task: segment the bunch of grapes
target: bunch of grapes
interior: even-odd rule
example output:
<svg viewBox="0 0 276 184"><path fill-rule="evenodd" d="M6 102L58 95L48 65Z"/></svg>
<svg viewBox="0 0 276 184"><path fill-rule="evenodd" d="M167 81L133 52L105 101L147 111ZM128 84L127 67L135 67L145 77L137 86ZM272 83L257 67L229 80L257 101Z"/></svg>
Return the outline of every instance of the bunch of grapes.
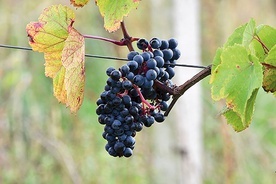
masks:
<svg viewBox="0 0 276 184"><path fill-rule="evenodd" d="M135 142L134 138L137 132L141 131L144 126L149 127L155 122L163 122L165 118L162 111L166 111L168 107L167 101L170 99L170 94L155 85L156 81L160 82L169 87L173 87L173 84L171 80L174 77L175 73L173 68L176 60L180 57L180 51L176 48L178 43L175 39L165 40L161 40L157 38L153 38L149 42L145 39L139 39L136 46L143 51L140 55L138 52L132 51L127 55L128 62L119 69L110 67L105 71L109 78L103 92L97 102L98 107L96 111L99 123L104 125L104 131L102 135L107 141L105 148L108 153L115 157L120 156L130 157L133 153Z"/></svg>

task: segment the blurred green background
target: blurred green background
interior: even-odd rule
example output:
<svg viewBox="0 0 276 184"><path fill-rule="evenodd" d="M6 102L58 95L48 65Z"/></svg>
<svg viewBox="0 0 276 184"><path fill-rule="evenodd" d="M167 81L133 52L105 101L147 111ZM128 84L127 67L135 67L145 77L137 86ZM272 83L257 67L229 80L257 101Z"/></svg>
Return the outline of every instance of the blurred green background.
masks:
<svg viewBox="0 0 276 184"><path fill-rule="evenodd" d="M105 142L101 135L103 126L98 123L95 111L95 103L105 84L105 69L109 66L119 67L122 62L86 58L86 75L85 98L82 106L77 115L72 114L52 96L52 80L44 76L43 54L33 52L0 48L0 183L91 183L95 184L140 183L158 183L156 176L160 182L166 176L158 174L158 170L153 163L155 146L152 140L152 134L154 127L143 131L136 136L136 147L132 158L113 158L104 150ZM235 132L228 126L223 118L218 115L223 106L213 102L210 97L210 87L207 79L202 82L203 86L204 116L203 128L204 146L204 159L203 183L274 183L276 178L276 99L271 95L260 92L257 98L255 113L252 124L248 129L240 133ZM272 0L257 1L201 0L202 48L202 60L205 65L210 64L215 53L216 48L222 45L234 29L247 21L252 17L256 19L257 24L264 23L276 27L276 3ZM0 0L0 43L13 45L28 46L28 40L25 29L26 25L31 21L36 21L43 9L51 5L60 3L69 5L68 1L55 0L41 1L21 1L17 0L9 1ZM76 20L74 25L81 33L102 36L119 40L122 36L120 31L110 34L103 29L103 21L93 1L86 6L76 10ZM132 11L125 21L129 32L132 36L150 38L159 35L151 35L148 31L153 26L145 14L152 10L151 4L146 1L142 1L137 10ZM86 52L92 54L125 57L127 53L127 48L114 46L100 41L86 40ZM170 5L163 8L169 9ZM163 27L159 30L166 31Z"/></svg>

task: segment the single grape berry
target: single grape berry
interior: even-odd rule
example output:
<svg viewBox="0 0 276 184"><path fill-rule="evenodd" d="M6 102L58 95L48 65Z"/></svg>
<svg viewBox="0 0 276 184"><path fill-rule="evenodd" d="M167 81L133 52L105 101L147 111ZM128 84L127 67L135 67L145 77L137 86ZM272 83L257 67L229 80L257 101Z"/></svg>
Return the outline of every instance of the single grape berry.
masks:
<svg viewBox="0 0 276 184"><path fill-rule="evenodd" d="M164 56L163 52L160 50L154 50L153 53L154 57L159 56L163 58Z"/></svg>
<svg viewBox="0 0 276 184"><path fill-rule="evenodd" d="M157 78L157 74L155 70L151 69L149 69L146 73L146 78L150 81L151 80L155 80Z"/></svg>
<svg viewBox="0 0 276 184"><path fill-rule="evenodd" d="M122 75L122 76L126 76L130 71L130 69L128 65L123 65L120 70L120 71Z"/></svg>
<svg viewBox="0 0 276 184"><path fill-rule="evenodd" d="M177 47L178 43L176 39L172 38L168 40L170 50L171 49L175 49Z"/></svg>
<svg viewBox="0 0 276 184"><path fill-rule="evenodd" d="M155 114L154 117L155 121L159 122L160 123L164 121L165 119L164 115L161 113L159 112Z"/></svg>
<svg viewBox="0 0 276 184"><path fill-rule="evenodd" d="M175 73L172 67L167 67L165 71L168 73L169 77L169 79L173 78L175 74Z"/></svg>
<svg viewBox="0 0 276 184"><path fill-rule="evenodd" d="M122 82L122 87L126 90L130 90L132 87L132 82L128 80L126 80Z"/></svg>
<svg viewBox="0 0 276 184"><path fill-rule="evenodd" d="M131 51L127 56L128 61L129 60L133 60L134 56L139 55L139 53L135 51Z"/></svg>
<svg viewBox="0 0 276 184"><path fill-rule="evenodd" d="M114 130L119 129L122 124L119 120L114 120L113 124L112 122L112 127Z"/></svg>
<svg viewBox="0 0 276 184"><path fill-rule="evenodd" d="M144 61L146 61L150 59L151 57L151 56L148 52L144 52L140 55L142 56Z"/></svg>
<svg viewBox="0 0 276 184"><path fill-rule="evenodd" d="M134 145L135 143L135 139L131 136L127 136L124 142L125 146L129 147Z"/></svg>
<svg viewBox="0 0 276 184"><path fill-rule="evenodd" d="M145 89L151 89L153 86L154 82L155 81L146 79L145 78L144 83L142 87Z"/></svg>
<svg viewBox="0 0 276 184"><path fill-rule="evenodd" d="M175 48L176 49L172 49L173 53L173 55L172 59L175 60L179 59L181 54L179 49Z"/></svg>
<svg viewBox="0 0 276 184"><path fill-rule="evenodd" d="M146 64L149 69L154 69L157 65L157 64L156 60L152 58L153 59L148 59L150 60L146 61Z"/></svg>
<svg viewBox="0 0 276 184"><path fill-rule="evenodd" d="M150 44L153 49L158 49L161 45L162 43L160 39L156 38L152 38L150 41Z"/></svg>
<svg viewBox="0 0 276 184"><path fill-rule="evenodd" d="M169 47L169 42L166 40L161 40L161 44L160 49L162 50L170 48Z"/></svg>
<svg viewBox="0 0 276 184"><path fill-rule="evenodd" d="M143 58L141 55L137 55L135 56L134 56L133 60L137 62L139 66L140 65L142 64L144 59Z"/></svg>
<svg viewBox="0 0 276 184"><path fill-rule="evenodd" d="M115 152L119 154L120 154L124 151L125 147L125 145L121 142L119 141L115 143L114 148Z"/></svg>
<svg viewBox="0 0 276 184"><path fill-rule="evenodd" d="M147 40L145 39L139 39L137 42L137 46L140 50L144 50L148 48L149 44Z"/></svg>
<svg viewBox="0 0 276 184"><path fill-rule="evenodd" d="M114 70L110 73L110 77L114 80L118 81L122 76L121 72L118 70Z"/></svg>
<svg viewBox="0 0 276 184"><path fill-rule="evenodd" d="M144 80L145 80L143 76L141 75L138 75L134 76L133 80L134 84L135 84L140 87L141 86L144 84Z"/></svg>
<svg viewBox="0 0 276 184"><path fill-rule="evenodd" d="M158 69L159 68L163 67L164 63L164 61L163 57L159 56L155 56L154 58L156 61Z"/></svg>
<svg viewBox="0 0 276 184"><path fill-rule="evenodd" d="M133 81L134 76L135 76L133 72L129 72L126 76L127 79L131 81Z"/></svg>
<svg viewBox="0 0 276 184"><path fill-rule="evenodd" d="M111 72L115 70L115 68L111 67L109 67L106 71L106 73L109 77L111 73Z"/></svg>
<svg viewBox="0 0 276 184"><path fill-rule="evenodd" d="M127 64L127 65L130 69L131 72L135 71L138 67L138 63L136 61L132 60L133 61L129 61Z"/></svg>
<svg viewBox="0 0 276 184"><path fill-rule="evenodd" d="M162 51L164 55L164 57L163 57L165 61L170 60L173 56L173 51L170 49L164 49L166 50L162 50Z"/></svg>
<svg viewBox="0 0 276 184"><path fill-rule="evenodd" d="M125 152L123 153L125 157L129 157L132 156L133 152L131 148L127 148L123 151Z"/></svg>

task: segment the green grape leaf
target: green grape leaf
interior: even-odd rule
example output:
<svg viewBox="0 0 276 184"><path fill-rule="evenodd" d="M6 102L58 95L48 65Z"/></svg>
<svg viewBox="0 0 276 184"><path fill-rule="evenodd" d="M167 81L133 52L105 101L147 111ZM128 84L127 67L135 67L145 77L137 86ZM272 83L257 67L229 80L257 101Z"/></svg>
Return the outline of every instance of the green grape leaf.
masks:
<svg viewBox="0 0 276 184"><path fill-rule="evenodd" d="M263 88L265 91L275 93L276 91L276 45L273 46L275 47L272 47L264 61L263 66L264 64L264 75L263 84Z"/></svg>
<svg viewBox="0 0 276 184"><path fill-rule="evenodd" d="M230 46L234 46L236 44L241 44L245 46L249 45L249 42L251 42L253 38L255 26L255 22L252 18L249 22L235 29L235 31L231 34L222 48L218 48L216 52L216 54L213 60L212 73L214 72L221 62L221 58L220 58L222 51L226 48ZM213 76L215 75L212 75L210 81L211 82L212 82L214 78Z"/></svg>
<svg viewBox="0 0 276 184"><path fill-rule="evenodd" d="M229 37L227 41L224 45L224 49L225 48L229 46L232 46L236 44L241 44L245 46L248 46L251 42L253 39L255 34L256 24L253 18L249 22L241 26L236 29L235 30Z"/></svg>
<svg viewBox="0 0 276 184"><path fill-rule="evenodd" d="M260 41L256 40L258 39L253 39L253 40L250 45L250 47L252 51L260 60L261 61L263 61L267 55L267 51L266 49L270 50L276 43L276 29L267 25L261 25L256 28L256 35L259 40L260 38ZM261 40L262 44L260 42ZM266 48L263 47L265 46Z"/></svg>
<svg viewBox="0 0 276 184"><path fill-rule="evenodd" d="M259 61L254 55L250 55L244 45L236 44L236 45L225 48L221 51L220 58L221 62L212 72L210 82L212 85L211 90L212 98L217 101L221 99L225 99L227 108L235 113L240 119L243 125L248 125L250 122L247 120L251 120L251 116L247 109L247 105L249 100L252 96L254 91L260 87L261 87L263 75L262 66ZM239 122L236 121L236 118L230 118L228 123L235 127Z"/></svg>
<svg viewBox="0 0 276 184"><path fill-rule="evenodd" d="M71 4L76 7L82 7L88 3L90 1L88 0L70 0Z"/></svg>
<svg viewBox="0 0 276 184"><path fill-rule="evenodd" d="M29 43L34 51L43 52L45 61L45 75L48 77L53 78L53 87L54 95L60 102L65 104L70 107L71 112L76 112L80 107L83 101L84 81L84 37L72 27L75 17L74 12L66 6L58 5L53 5L52 7L46 8L40 16L37 22L31 22L26 26L26 30L29 37Z"/></svg>
<svg viewBox="0 0 276 184"><path fill-rule="evenodd" d="M115 0L117 1L111 0L95 0L96 3L99 8L99 10L101 14L104 18L104 25L105 29L109 31L109 32L113 32L119 29L120 28L120 24L123 20L123 17L128 15L129 13L132 9L136 9L139 4L139 1L141 0Z"/></svg>
<svg viewBox="0 0 276 184"><path fill-rule="evenodd" d="M256 24L254 20L255 19L251 19L246 25L243 35L243 38L242 43L244 46L248 46L251 42L253 39L255 35L255 32Z"/></svg>
<svg viewBox="0 0 276 184"><path fill-rule="evenodd" d="M251 97L248 100L246 104L246 112L245 121L242 121L242 120L238 113L233 110L228 108L227 110L223 112L223 114L227 120L228 123L230 123L235 131L239 132L245 129L249 126L251 121L252 121L252 117L253 115L255 102L258 91L258 89L255 89L252 93ZM235 122L236 123L231 123L231 122Z"/></svg>
<svg viewBox="0 0 276 184"><path fill-rule="evenodd" d="M246 28L247 24L245 24L241 26L236 29L235 30L229 37L227 41L226 42L223 47L225 48L229 46L232 46L236 44L242 44L243 42L243 38L244 32Z"/></svg>
<svg viewBox="0 0 276 184"><path fill-rule="evenodd" d="M212 68L211 72L217 71L216 70L218 66L219 66L221 62L221 57L220 59L221 55L221 54L223 50L223 48L218 48L216 51L216 53L212 63ZM212 76L213 76L212 74L210 81L211 81L213 80Z"/></svg>

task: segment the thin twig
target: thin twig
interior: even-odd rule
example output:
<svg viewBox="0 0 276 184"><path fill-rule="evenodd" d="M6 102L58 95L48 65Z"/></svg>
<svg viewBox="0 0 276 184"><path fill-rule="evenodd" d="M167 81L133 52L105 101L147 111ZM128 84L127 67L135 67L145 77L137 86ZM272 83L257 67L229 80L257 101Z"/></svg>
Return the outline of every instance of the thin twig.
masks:
<svg viewBox="0 0 276 184"><path fill-rule="evenodd" d="M126 44L124 42L111 39L99 36L87 35L83 35L84 38L86 38L98 40L109 42L114 44L118 46L125 46Z"/></svg>
<svg viewBox="0 0 276 184"><path fill-rule="evenodd" d="M174 89L175 93L174 91L173 99L169 106L167 110L164 114L164 116L168 116L169 113L175 104L176 102L187 90L198 82L200 81L211 74L211 69L212 65L210 65L195 75L190 79L188 80L183 84L179 86Z"/></svg>

